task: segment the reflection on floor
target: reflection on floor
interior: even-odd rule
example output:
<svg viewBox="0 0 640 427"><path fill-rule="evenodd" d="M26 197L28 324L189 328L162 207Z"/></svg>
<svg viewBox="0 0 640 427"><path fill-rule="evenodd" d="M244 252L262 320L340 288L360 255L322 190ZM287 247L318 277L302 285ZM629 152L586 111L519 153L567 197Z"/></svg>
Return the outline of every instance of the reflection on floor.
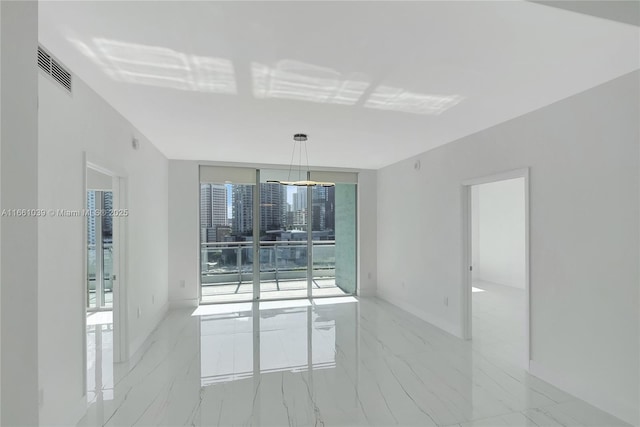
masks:
<svg viewBox="0 0 640 427"><path fill-rule="evenodd" d="M483 292L472 292L472 299L473 327L472 334L475 347L515 365L524 367L527 359L525 354L526 332L525 318L526 314L525 306L526 302L524 289L506 286L488 282L478 281L472 285Z"/></svg>
<svg viewBox="0 0 640 427"><path fill-rule="evenodd" d="M113 379L113 311L87 312L87 399L90 404L99 401L112 400L114 384Z"/></svg>
<svg viewBox="0 0 640 427"><path fill-rule="evenodd" d="M143 353L126 364L119 364L113 372L113 392L98 392L81 424L85 426L162 425L243 425L444 426L618 426L624 423L526 373L521 369L470 342L460 340L378 299L349 298L254 303L202 306L197 310L172 310L151 337Z"/></svg>
<svg viewBox="0 0 640 427"><path fill-rule="evenodd" d="M233 302L248 301L252 299L253 293L253 283L248 283L202 286L202 303ZM272 281L260 283L260 299L265 300L298 298L307 298L307 284L306 280L282 280L278 282ZM312 295L316 297L333 296L341 296L348 295L344 291L335 284L335 279L321 279L317 278L313 280Z"/></svg>

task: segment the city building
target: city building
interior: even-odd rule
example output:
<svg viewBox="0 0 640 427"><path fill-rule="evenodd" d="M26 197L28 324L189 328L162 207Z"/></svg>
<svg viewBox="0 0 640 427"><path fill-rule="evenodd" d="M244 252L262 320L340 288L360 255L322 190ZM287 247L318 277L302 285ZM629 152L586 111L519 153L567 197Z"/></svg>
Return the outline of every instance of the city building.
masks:
<svg viewBox="0 0 640 427"><path fill-rule="evenodd" d="M201 227L206 228L214 228L219 225L227 225L227 192L225 186L222 184L201 184L201 193L200 195L201 211L200 215Z"/></svg>
<svg viewBox="0 0 640 427"><path fill-rule="evenodd" d="M293 212L305 211L307 207L307 201L306 188L302 187L301 188L297 188L295 193L293 193Z"/></svg>
<svg viewBox="0 0 640 427"><path fill-rule="evenodd" d="M223 237L226 233L218 234L218 228L228 226L227 199L227 190L224 184L217 184L203 183L200 187L200 212L201 234L201 241L206 242L225 241L218 238Z"/></svg>
<svg viewBox="0 0 640 427"><path fill-rule="evenodd" d="M269 230L278 230L285 226L287 215L287 209L286 192L285 188L279 185L261 183L260 186L260 225L262 233ZM238 185L233 187L232 194L232 232L237 235L246 235L253 230L253 185Z"/></svg>
<svg viewBox="0 0 640 427"><path fill-rule="evenodd" d="M0 1L0 426L256 425L429 426L639 426L640 422L640 5L639 1L216 2L70 2ZM301 178L336 185L291 191L269 181ZM87 220L82 210L101 204L90 191L102 191L111 215ZM292 155L293 134L308 133L308 142ZM112 240L92 253L99 228Z"/></svg>

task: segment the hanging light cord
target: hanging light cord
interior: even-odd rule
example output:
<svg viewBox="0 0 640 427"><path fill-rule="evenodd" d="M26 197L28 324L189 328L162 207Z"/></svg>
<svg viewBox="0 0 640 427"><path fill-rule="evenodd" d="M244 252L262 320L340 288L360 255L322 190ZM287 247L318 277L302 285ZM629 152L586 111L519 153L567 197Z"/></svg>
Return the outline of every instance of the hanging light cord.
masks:
<svg viewBox="0 0 640 427"><path fill-rule="evenodd" d="M299 133L294 135L294 146L293 148L287 181L275 180L267 180L268 183L277 183L283 185L290 185L311 187L320 185L324 187L332 187L336 184L332 182L316 182L311 180L310 174L309 155L308 157L307 135L303 133ZM298 181L294 182L291 182L291 176L293 169L293 162L295 158L296 143L298 143L299 156L298 169ZM305 143L304 147L306 164L306 175L304 179L302 179L302 153L303 147L299 145Z"/></svg>
<svg viewBox="0 0 640 427"><path fill-rule="evenodd" d="M299 153L299 172L298 181L302 180L301 179L301 165L302 149L302 145L301 147L302 141L298 141Z"/></svg>
<svg viewBox="0 0 640 427"><path fill-rule="evenodd" d="M305 180L309 180L310 178L310 170L308 156L308 151L307 144L306 140L304 145L305 149L306 158L307 170L307 177L305 177Z"/></svg>
<svg viewBox="0 0 640 427"><path fill-rule="evenodd" d="M291 175L293 164L295 154L296 142L294 139L294 144L292 152L292 156L291 158L289 171L287 180L290 181L291 179Z"/></svg>

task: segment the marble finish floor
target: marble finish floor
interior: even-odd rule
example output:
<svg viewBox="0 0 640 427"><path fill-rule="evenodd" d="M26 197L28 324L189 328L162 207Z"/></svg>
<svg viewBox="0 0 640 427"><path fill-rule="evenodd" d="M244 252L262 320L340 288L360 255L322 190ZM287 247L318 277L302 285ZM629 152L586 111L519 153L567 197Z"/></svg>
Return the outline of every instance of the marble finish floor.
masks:
<svg viewBox="0 0 640 427"><path fill-rule="evenodd" d="M518 366L525 368L528 360L525 343L527 338L525 318L526 314L526 307L525 290L484 281L474 281L473 287L482 292L472 292L472 334L474 348L485 354L490 354L495 357Z"/></svg>
<svg viewBox="0 0 640 427"><path fill-rule="evenodd" d="M152 335L142 353L129 363L113 365L106 353L112 350L111 328L107 325L93 325L89 333L95 359L89 363L90 382L89 409L80 426L220 426L243 425L287 426L393 426L622 426L626 424L532 376L519 367L470 342L460 340L379 299L344 297L325 299L206 306L194 313L193 309L172 310Z"/></svg>

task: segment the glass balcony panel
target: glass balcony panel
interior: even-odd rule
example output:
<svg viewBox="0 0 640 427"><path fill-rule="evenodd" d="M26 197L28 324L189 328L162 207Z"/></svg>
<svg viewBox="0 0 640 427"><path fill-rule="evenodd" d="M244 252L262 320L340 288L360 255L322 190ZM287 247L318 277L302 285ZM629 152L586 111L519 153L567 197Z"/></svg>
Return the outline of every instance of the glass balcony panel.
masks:
<svg viewBox="0 0 640 427"><path fill-rule="evenodd" d="M87 307L92 309L96 309L96 260L96 249L95 244L88 244L87 261Z"/></svg>
<svg viewBox="0 0 640 427"><path fill-rule="evenodd" d="M102 301L103 303L102 308L113 308L113 245L111 242L103 244L103 276L102 297Z"/></svg>
<svg viewBox="0 0 640 427"><path fill-rule="evenodd" d="M336 183L335 187L314 187L312 198L313 252L313 282L312 293L313 297L336 296L355 293L356 274L356 199L355 184Z"/></svg>

